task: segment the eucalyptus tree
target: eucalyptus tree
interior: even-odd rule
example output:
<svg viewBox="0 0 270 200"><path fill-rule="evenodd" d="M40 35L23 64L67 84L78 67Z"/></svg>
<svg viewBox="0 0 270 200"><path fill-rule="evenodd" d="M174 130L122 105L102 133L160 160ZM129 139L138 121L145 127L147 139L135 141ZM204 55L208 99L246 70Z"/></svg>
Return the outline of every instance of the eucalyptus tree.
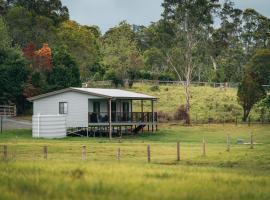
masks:
<svg viewBox="0 0 270 200"><path fill-rule="evenodd" d="M243 13L243 32L242 36L244 44L244 47L246 51L247 55L251 56L257 50L255 49L266 48L270 48L270 19L262 15L253 9L246 9Z"/></svg>
<svg viewBox="0 0 270 200"><path fill-rule="evenodd" d="M173 69L177 76L179 81L183 81L186 102L185 105L187 116L186 123L190 125L190 99L191 101L190 86L191 80L193 79L195 70L198 66L198 62L197 58L200 53L199 47L203 47L202 43L206 43L206 41L209 36L209 31L213 24L213 15L216 11L219 6L218 0L164 0L163 6L164 8L163 16L164 20L174 24L174 29L173 27L175 37L173 42L175 46L166 53L167 60L169 64Z"/></svg>
<svg viewBox="0 0 270 200"><path fill-rule="evenodd" d="M220 21L219 27L213 30L210 41L209 49L210 55L211 60L213 64L213 70L216 76L215 75L214 81L227 82L238 82L242 79L243 73L243 67L246 59L244 53L242 41L242 10L238 9L234 7L234 3L229 0L226 0L222 5L220 10L218 14Z"/></svg>

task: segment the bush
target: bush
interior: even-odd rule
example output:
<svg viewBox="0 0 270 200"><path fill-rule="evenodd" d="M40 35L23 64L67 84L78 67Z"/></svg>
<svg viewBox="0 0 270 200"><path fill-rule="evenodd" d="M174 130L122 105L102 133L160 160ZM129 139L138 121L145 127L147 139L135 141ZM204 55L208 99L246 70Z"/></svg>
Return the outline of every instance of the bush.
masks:
<svg viewBox="0 0 270 200"><path fill-rule="evenodd" d="M157 113L159 123L160 122L165 122L172 121L173 117L172 119L172 116L165 112L161 111Z"/></svg>
<svg viewBox="0 0 270 200"><path fill-rule="evenodd" d="M158 85L155 85L150 87L150 91L154 91L152 92L156 91L159 91L160 89Z"/></svg>
<svg viewBox="0 0 270 200"><path fill-rule="evenodd" d="M174 115L174 119L177 120L188 120L189 118L189 116L187 112L186 111L185 105L180 105Z"/></svg>
<svg viewBox="0 0 270 200"><path fill-rule="evenodd" d="M111 69L107 71L105 75L105 80L112 80L112 82L115 86L116 87L120 86L118 85L122 86L124 85L124 84L123 80L119 77L115 70Z"/></svg>

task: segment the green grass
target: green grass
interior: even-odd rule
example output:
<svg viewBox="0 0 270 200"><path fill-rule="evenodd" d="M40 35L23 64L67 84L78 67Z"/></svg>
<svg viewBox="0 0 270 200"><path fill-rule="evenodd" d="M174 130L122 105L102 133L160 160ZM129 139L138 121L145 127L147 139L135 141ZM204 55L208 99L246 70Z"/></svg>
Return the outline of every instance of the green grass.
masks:
<svg viewBox="0 0 270 200"><path fill-rule="evenodd" d="M146 133L135 136L127 136L123 139L115 138L111 141L105 138L69 138L53 140L43 139L32 139L30 130L13 130L7 131L0 135L0 145L8 145L8 160L3 160L3 148L0 149L0 199L105 199L169 199L189 199L193 200L201 199L205 200L210 199L255 199L266 200L270 199L270 126L254 126L250 128L242 125L237 127L233 125L211 125L187 127L179 126L162 125L159 132L151 134ZM254 139L257 145L251 150L248 145L235 143L239 138L248 143L251 129L254 133ZM181 141L181 162L176 161L176 141ZM231 152L226 152L226 137L229 133L231 137ZM87 160L83 161L81 157L82 144L87 146ZM148 144L151 144L151 163L147 163L146 150ZM42 151L44 145L48 145L48 160L44 160ZM206 143L206 157L202 156L202 140L204 136ZM121 148L121 162L116 161L116 149Z"/></svg>
<svg viewBox="0 0 270 200"><path fill-rule="evenodd" d="M197 120L208 120L208 118L212 118L213 121L223 121L223 116L226 121L234 121L236 116L241 120L242 114L242 107L238 104L237 99L237 88L228 88L227 90L205 86L191 86L191 117L194 121L197 115ZM159 98L157 110L162 111L167 113L171 116L173 116L176 110L181 104L184 105L185 103L185 97L184 93L183 86L174 84L168 85L159 85L159 89L156 91L152 91L150 88L154 86L150 84L144 84L136 83L131 90L137 92L141 92L146 94L153 95ZM251 113L252 120L258 120L260 113L259 109L255 106ZM140 110L140 102L137 102L137 109ZM150 111L150 103L148 102L147 106L147 110ZM270 113L266 113L265 119L269 117L268 114Z"/></svg>

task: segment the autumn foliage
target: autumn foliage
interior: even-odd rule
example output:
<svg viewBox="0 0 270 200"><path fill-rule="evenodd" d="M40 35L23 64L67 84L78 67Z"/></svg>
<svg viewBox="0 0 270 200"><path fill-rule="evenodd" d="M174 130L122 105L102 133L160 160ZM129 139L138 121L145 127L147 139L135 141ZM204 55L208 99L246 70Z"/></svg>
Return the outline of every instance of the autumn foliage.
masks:
<svg viewBox="0 0 270 200"><path fill-rule="evenodd" d="M32 74L28 76L28 80L24 87L23 95L26 97L29 97L37 95L41 92L41 90L40 86L33 81L33 74L40 74L39 75L40 77L42 73L47 71L51 72L53 67L52 62L52 52L48 44L44 43L42 48L38 50L36 50L36 45L32 42L27 44L27 45L23 50L24 57L30 62L30 67L32 70Z"/></svg>
<svg viewBox="0 0 270 200"><path fill-rule="evenodd" d="M34 43L28 43L26 47L23 49L23 53L25 57L25 58L31 62L31 66L34 70L51 71L52 69L52 53L51 49L47 43L44 43L42 48L38 50L36 50L36 47Z"/></svg>

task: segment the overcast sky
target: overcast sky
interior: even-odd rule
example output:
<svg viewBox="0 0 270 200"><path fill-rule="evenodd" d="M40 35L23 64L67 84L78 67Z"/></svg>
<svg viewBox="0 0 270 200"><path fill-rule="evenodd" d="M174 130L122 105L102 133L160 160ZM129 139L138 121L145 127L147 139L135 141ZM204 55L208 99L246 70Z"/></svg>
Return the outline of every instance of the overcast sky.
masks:
<svg viewBox="0 0 270 200"><path fill-rule="evenodd" d="M116 26L120 21L127 20L130 24L143 25L149 25L151 22L159 20L162 12L161 4L164 0L62 0L63 4L67 6L69 10L71 19L76 21L83 25L95 25L99 26L103 33L107 31L111 27ZM242 9L249 8L253 8L255 9L264 15L270 17L270 0L232 0L235 2L236 6Z"/></svg>

